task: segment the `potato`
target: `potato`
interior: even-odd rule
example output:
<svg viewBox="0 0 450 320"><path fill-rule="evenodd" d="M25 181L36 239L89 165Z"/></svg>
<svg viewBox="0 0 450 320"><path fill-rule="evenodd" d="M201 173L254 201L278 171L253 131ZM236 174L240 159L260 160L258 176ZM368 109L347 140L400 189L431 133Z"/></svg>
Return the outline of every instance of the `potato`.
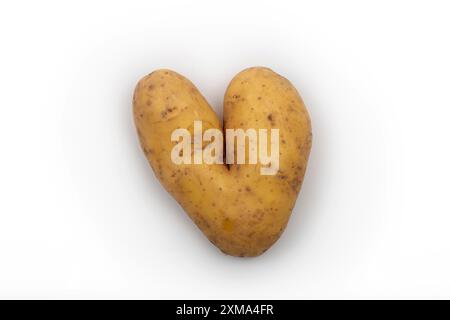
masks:
<svg viewBox="0 0 450 320"><path fill-rule="evenodd" d="M275 243L286 227L302 183L310 151L312 140L310 118L301 97L289 81L268 68L254 67L245 70L236 75L229 85L224 98L224 128L261 129L279 129L279 168L275 175L261 175L261 163L249 164L248 146L244 164L175 164L171 158L171 153L177 142L172 140L171 136L175 129L185 128L194 134L194 120L202 121L202 133L211 128L223 130L218 117L198 90L188 79L171 70L157 70L146 76L138 82L134 93L133 104L134 119L142 148L156 176L167 191L171 194L210 241L226 254L243 257L260 255Z"/></svg>

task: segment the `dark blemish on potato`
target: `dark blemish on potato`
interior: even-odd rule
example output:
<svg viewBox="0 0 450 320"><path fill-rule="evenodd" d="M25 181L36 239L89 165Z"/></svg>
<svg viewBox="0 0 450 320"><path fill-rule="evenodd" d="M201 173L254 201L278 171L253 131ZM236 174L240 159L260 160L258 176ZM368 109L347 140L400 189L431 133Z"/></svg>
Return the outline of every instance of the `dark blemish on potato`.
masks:
<svg viewBox="0 0 450 320"><path fill-rule="evenodd" d="M251 188L248 186L246 186L245 189L247 192L251 192Z"/></svg>
<svg viewBox="0 0 450 320"><path fill-rule="evenodd" d="M194 217L196 224L200 226L204 226L205 228L209 228L210 226L206 219L203 217L197 212L195 212L195 217Z"/></svg>
<svg viewBox="0 0 450 320"><path fill-rule="evenodd" d="M298 192L299 191L299 187L302 181L301 177L298 177L291 180L290 184L291 188L294 192Z"/></svg>
<svg viewBox="0 0 450 320"><path fill-rule="evenodd" d="M140 113L139 117L140 115L140 118L143 118L143 113Z"/></svg>
<svg viewBox="0 0 450 320"><path fill-rule="evenodd" d="M233 95L232 98L235 99L239 99L240 97L240 95Z"/></svg>
<svg viewBox="0 0 450 320"><path fill-rule="evenodd" d="M271 115L270 113L267 117L268 120L273 124L274 121L272 113Z"/></svg>
<svg viewBox="0 0 450 320"><path fill-rule="evenodd" d="M260 100L263 98L260 96L258 96L257 99Z"/></svg>
<svg viewBox="0 0 450 320"><path fill-rule="evenodd" d="M146 88L150 91L154 89L154 85L150 85Z"/></svg>
<svg viewBox="0 0 450 320"><path fill-rule="evenodd" d="M152 103L149 99L147 102L146 100L146 105L149 106L153 105L152 104Z"/></svg>
<svg viewBox="0 0 450 320"><path fill-rule="evenodd" d="M285 144L286 144L286 140L282 139L282 143Z"/></svg>
<svg viewBox="0 0 450 320"><path fill-rule="evenodd" d="M164 74L167 75L168 73L168 71L165 71Z"/></svg>
<svg viewBox="0 0 450 320"><path fill-rule="evenodd" d="M164 83L159 86L163 88L165 87L165 84Z"/></svg>

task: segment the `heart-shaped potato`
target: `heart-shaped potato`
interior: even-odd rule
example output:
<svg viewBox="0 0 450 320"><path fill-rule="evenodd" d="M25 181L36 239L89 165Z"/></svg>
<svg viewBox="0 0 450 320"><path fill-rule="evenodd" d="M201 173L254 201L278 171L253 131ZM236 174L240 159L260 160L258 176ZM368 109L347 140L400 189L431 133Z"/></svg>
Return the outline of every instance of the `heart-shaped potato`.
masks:
<svg viewBox="0 0 450 320"><path fill-rule="evenodd" d="M245 70L236 75L229 85L224 98L224 128L261 129L279 129L279 167L275 175L261 175L261 164L184 164L175 164L170 156L176 143L170 138L175 129L185 128L193 133L194 121L202 121L202 132L211 128L223 129L218 117L198 90L189 80L175 72L168 70L157 70L140 80L135 89L133 100L134 119L142 148L159 181L184 209L210 241L226 254L237 256L258 256L267 250L280 236L287 224L302 183L312 142L310 118L302 100L297 91L289 81L268 68L254 67Z"/></svg>

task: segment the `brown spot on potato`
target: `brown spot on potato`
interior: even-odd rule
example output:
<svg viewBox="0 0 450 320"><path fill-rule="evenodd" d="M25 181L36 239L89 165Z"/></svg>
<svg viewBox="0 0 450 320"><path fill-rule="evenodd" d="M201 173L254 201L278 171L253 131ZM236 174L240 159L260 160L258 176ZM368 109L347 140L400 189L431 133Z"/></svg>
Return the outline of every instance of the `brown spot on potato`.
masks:
<svg viewBox="0 0 450 320"><path fill-rule="evenodd" d="M230 233L234 230L233 229L234 226L232 222L229 218L225 218L222 223L222 227L225 232Z"/></svg>

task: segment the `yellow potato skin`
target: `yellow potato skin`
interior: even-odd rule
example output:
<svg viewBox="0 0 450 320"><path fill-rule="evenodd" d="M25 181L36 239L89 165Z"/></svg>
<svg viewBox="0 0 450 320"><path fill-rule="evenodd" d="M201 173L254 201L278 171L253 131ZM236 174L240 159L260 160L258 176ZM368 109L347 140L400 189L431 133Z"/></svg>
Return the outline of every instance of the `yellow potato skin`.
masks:
<svg viewBox="0 0 450 320"><path fill-rule="evenodd" d="M258 256L267 250L280 236L287 224L302 183L311 147L311 128L310 119L301 97L289 81L269 69L261 67L245 69L233 78L225 94L224 101L224 128L261 129L279 128L280 164L277 175L260 175L259 165L184 164L176 165L171 160L171 151L176 143L171 141L171 133L178 128L187 128L192 132L194 120L203 121L203 131L209 128L222 129L219 119L195 86L188 80L175 72L166 69L154 71L139 81L134 92L133 109L135 123L142 148L155 174L161 183L183 208L212 243L225 253L234 256Z"/></svg>

